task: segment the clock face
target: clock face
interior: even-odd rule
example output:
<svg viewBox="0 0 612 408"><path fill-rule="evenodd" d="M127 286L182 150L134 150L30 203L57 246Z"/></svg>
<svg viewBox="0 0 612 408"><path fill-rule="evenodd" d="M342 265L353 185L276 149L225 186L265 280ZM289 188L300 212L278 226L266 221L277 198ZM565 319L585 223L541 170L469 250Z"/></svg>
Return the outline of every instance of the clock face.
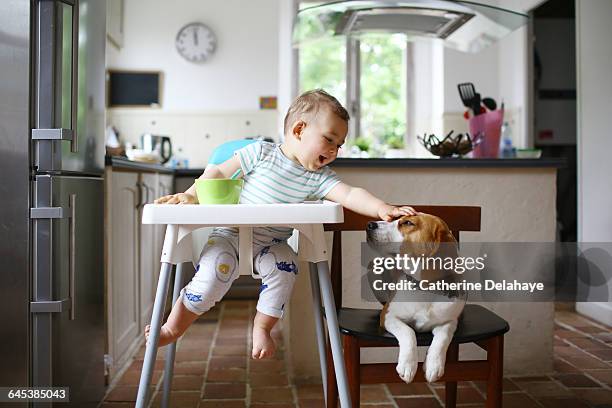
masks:
<svg viewBox="0 0 612 408"><path fill-rule="evenodd" d="M193 62L203 62L210 58L216 49L216 38L212 30L202 23L190 23L182 28L178 33L175 41L178 52L187 60Z"/></svg>

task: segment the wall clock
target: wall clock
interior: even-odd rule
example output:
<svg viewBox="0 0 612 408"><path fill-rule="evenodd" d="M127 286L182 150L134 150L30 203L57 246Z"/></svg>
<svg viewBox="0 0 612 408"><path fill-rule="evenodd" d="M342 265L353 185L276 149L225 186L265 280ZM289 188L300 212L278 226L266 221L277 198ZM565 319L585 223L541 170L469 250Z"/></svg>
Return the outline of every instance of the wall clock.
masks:
<svg viewBox="0 0 612 408"><path fill-rule="evenodd" d="M207 61L215 52L217 45L217 40L215 34L209 27L202 23L195 22L186 25L179 30L176 37L175 43L177 50L182 57L191 62L198 63Z"/></svg>

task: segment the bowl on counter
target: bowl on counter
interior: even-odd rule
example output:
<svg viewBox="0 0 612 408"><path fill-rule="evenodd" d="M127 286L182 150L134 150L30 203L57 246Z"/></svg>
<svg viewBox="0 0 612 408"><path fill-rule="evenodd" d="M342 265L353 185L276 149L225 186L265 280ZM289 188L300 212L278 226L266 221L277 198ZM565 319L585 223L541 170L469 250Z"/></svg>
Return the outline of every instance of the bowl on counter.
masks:
<svg viewBox="0 0 612 408"><path fill-rule="evenodd" d="M159 155L154 153L148 152L142 149L126 149L125 153L128 159L134 161L146 163L158 164L162 161Z"/></svg>
<svg viewBox="0 0 612 408"><path fill-rule="evenodd" d="M426 149L435 156L442 157L462 156L472 151L476 144L473 141L468 133L453 135L452 129L441 141L433 134L427 136L426 133L423 137L417 136L417 138Z"/></svg>
<svg viewBox="0 0 612 408"><path fill-rule="evenodd" d="M516 158L533 159L537 159L541 157L542 150L540 149L516 149Z"/></svg>

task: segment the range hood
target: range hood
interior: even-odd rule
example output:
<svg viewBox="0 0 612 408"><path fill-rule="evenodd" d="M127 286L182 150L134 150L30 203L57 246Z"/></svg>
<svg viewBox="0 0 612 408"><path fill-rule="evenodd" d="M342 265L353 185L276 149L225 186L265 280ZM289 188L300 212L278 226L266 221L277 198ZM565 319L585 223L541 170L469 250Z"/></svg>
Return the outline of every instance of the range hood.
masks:
<svg viewBox="0 0 612 408"><path fill-rule="evenodd" d="M443 40L445 46L467 52L478 52L527 22L528 16L523 14L493 6L468 1L422 0L403 1L399 0L343 0L307 7L298 12L293 31L293 45L298 47L316 40L327 39L337 36L350 36L357 37L374 33L404 33L410 40L422 38L435 38Z"/></svg>

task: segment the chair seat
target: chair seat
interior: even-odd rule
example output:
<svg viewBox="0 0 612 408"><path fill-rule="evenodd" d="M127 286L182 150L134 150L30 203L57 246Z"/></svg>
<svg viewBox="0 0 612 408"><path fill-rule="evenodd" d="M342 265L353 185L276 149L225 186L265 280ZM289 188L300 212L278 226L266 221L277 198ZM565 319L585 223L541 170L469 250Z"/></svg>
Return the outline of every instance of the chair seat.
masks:
<svg viewBox="0 0 612 408"><path fill-rule="evenodd" d="M453 338L454 343L467 343L482 340L500 335L510 330L507 322L493 312L482 306L473 304L467 304L459 320L458 326ZM380 310L341 308L338 313L340 330L343 334L353 336L363 340L374 341L389 345L398 345L395 337L379 326ZM416 332L417 346L426 346L430 345L433 337L432 332Z"/></svg>

